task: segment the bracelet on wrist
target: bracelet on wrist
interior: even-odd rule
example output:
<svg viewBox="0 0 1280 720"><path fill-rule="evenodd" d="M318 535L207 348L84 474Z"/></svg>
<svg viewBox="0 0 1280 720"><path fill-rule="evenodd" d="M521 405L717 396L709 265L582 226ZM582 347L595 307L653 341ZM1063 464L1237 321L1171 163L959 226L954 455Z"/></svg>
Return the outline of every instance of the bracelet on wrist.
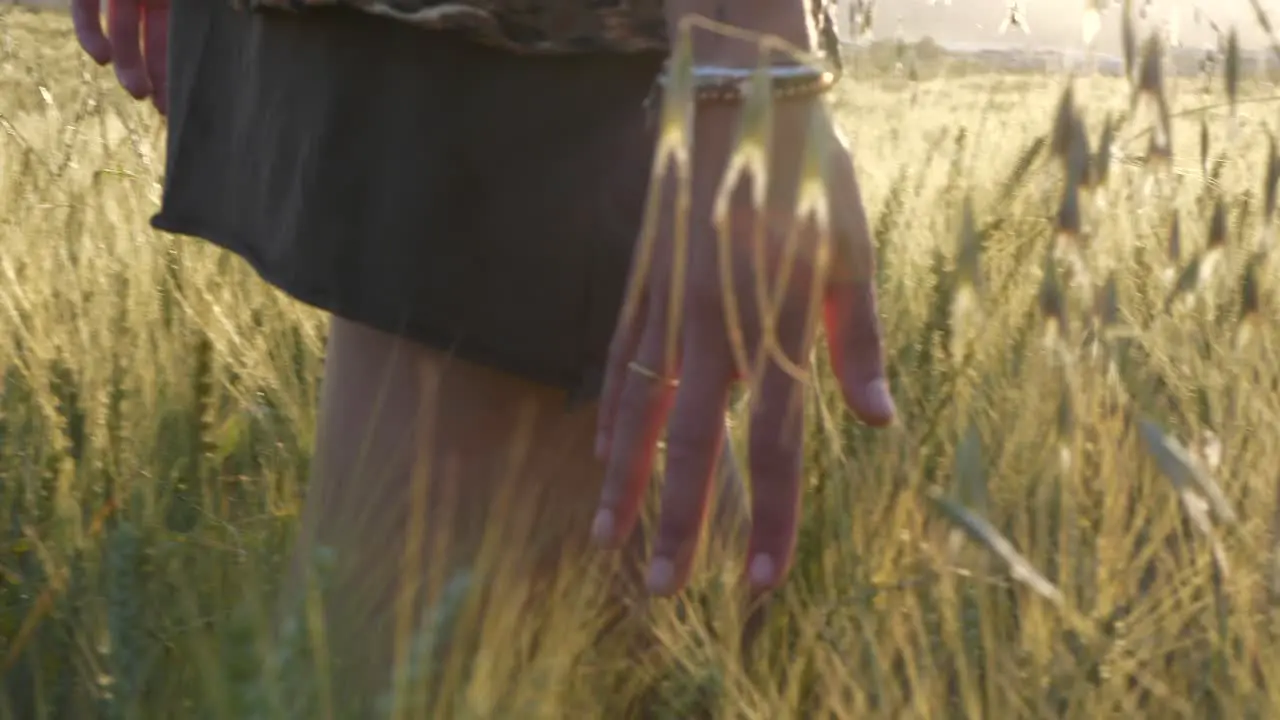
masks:
<svg viewBox="0 0 1280 720"><path fill-rule="evenodd" d="M839 39L835 29L835 23L829 12L819 4L814 9L821 58L825 60L825 68L804 64L783 64L770 66L769 71L772 94L775 99L798 99L820 97L834 88L841 78L843 69ZM745 100L752 86L757 69L694 63L692 80L694 103L740 103ZM659 96L669 83L669 63L664 65L649 98Z"/></svg>
<svg viewBox="0 0 1280 720"><path fill-rule="evenodd" d="M756 70L752 69L709 65L695 65L692 70L693 75L692 82L695 102L728 103L742 102L748 95ZM820 96L831 90L840 78L836 72L803 65L780 65L769 68L769 72L773 95L777 99L807 98ZM669 84L667 68L657 78L657 87L662 90Z"/></svg>

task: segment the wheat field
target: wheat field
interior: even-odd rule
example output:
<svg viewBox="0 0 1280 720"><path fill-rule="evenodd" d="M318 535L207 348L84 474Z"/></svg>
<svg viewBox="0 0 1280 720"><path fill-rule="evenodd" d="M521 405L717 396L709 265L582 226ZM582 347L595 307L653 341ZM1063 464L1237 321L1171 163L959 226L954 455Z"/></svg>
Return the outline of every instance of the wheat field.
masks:
<svg viewBox="0 0 1280 720"><path fill-rule="evenodd" d="M853 145L878 245L882 311L900 423L876 433L850 421L823 369L810 391L808 490L795 574L772 604L756 651L747 662L732 643L734 564L712 556L686 595L648 608L659 647L638 660L617 643L595 644L579 603L567 596L495 611L483 628L473 625L465 582L436 609L434 636L416 639L420 648L452 637L449 661L407 668L409 680L435 689L390 705L403 718L935 718L1274 717L1280 696L1279 447L1271 445L1280 416L1273 261L1269 249L1280 90L1260 79L1242 78L1233 109L1221 79L1165 78L1161 91L1171 104L1171 153L1150 152L1151 126L1131 109L1124 79L1076 78L1064 113L1064 76L949 73L944 65L916 79L855 72L834 103ZM0 718L342 718L341 677L332 677L303 616L276 640L268 628L306 477L325 329L322 316L271 289L240 261L197 241L155 233L146 224L159 199L164 130L149 106L134 103L79 52L65 17L0 8L0 674ZM1091 148L1084 177L1070 172L1084 142Z"/></svg>

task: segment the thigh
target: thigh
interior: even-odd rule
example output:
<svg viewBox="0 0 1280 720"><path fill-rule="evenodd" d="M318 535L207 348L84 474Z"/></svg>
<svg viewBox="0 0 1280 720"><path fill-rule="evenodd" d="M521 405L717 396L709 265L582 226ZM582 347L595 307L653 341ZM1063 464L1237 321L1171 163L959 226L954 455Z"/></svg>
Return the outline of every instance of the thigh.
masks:
<svg viewBox="0 0 1280 720"><path fill-rule="evenodd" d="M336 560L324 598L327 644L352 692L374 695L387 686L399 641L413 637L422 613L460 571L470 571L479 583L509 600L557 578L560 563L573 560L585 547L602 469L592 453L595 408L589 404L567 411L562 391L461 360L359 324L337 319L333 324L326 361L316 451L304 514L303 530L285 600L285 612L303 597L306 565L321 546Z"/></svg>

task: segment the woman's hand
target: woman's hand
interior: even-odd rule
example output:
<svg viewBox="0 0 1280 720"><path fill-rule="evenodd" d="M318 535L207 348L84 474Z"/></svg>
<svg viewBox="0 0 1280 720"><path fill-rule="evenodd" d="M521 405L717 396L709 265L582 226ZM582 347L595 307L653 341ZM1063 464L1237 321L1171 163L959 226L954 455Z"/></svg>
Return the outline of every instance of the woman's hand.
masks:
<svg viewBox="0 0 1280 720"><path fill-rule="evenodd" d="M101 0L72 0L71 13L78 40L83 50L99 64L113 63L118 81L136 99L150 99L162 115L167 112L167 57L169 0L107 0L107 31L105 35L101 19Z"/></svg>
<svg viewBox="0 0 1280 720"><path fill-rule="evenodd" d="M779 101L774 111L773 149L763 210L756 210L749 181L740 185L721 215L727 222L726 242L718 243L713 214L715 199L733 151L742 106L706 105L697 106L683 271L676 258L675 180L668 176L659 205L662 217L653 243L639 243L632 271L632 289L640 301L632 314L625 309L612 343L602 402L597 452L607 460L607 473L593 534L604 544L619 544L633 529L651 471L656 443L666 425L666 474L658 532L648 576L649 590L660 595L675 592L686 584L704 519L715 462L724 440L724 416L733 383L748 379L752 392L747 458L752 491L752 526L748 550L748 580L756 591L775 587L787 574L794 550L802 484L804 380L798 370L807 366L820 321L825 325L831 361L848 406L866 423L882 427L893 420L895 409L884 374L873 279L874 252L849 150L814 100ZM794 220L806 151L822 146L830 229L826 244L813 223ZM794 252L789 278L779 278L789 252ZM763 277L774 298L757 293ZM667 353L668 329L673 331L675 353ZM677 306L671 306L672 285L678 285ZM806 145L815 134L821 146Z"/></svg>

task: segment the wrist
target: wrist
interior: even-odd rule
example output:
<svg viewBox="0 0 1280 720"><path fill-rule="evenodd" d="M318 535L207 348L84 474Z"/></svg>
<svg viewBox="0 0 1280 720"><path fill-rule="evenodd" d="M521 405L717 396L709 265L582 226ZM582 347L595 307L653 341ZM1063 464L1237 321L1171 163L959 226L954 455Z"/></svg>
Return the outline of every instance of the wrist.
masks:
<svg viewBox="0 0 1280 720"><path fill-rule="evenodd" d="M752 33L774 36L803 51L810 52L815 49L814 33L808 13L807 0L666 0L669 36L673 44L679 40L682 19L690 15L699 16ZM695 62L739 67L753 66L759 61L759 49L755 42L696 27L691 32ZM791 59L786 53L776 53L775 62L787 62Z"/></svg>

